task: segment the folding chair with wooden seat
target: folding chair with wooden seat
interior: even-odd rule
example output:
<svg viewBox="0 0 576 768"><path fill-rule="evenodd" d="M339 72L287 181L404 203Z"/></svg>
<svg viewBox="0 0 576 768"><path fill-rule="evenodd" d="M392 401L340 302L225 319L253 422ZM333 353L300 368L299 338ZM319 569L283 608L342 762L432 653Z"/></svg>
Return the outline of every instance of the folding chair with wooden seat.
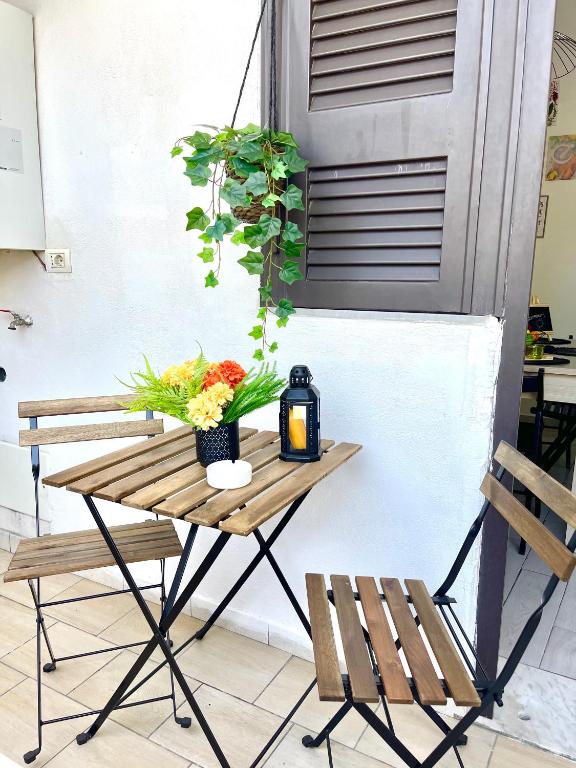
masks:
<svg viewBox="0 0 576 768"><path fill-rule="evenodd" d="M42 729L44 725L78 717L78 714L50 719L42 719L41 672L54 673L59 663L97 654L145 645L146 641L137 642L64 656L55 655L41 609L54 606L128 593L128 588L45 602L41 600L41 577L69 573L115 565L115 561L100 532L95 529L52 535L40 535L40 503L39 498L40 446L126 437L143 437L162 436L155 443L155 452L161 451L166 458L182 450L182 440L174 441L173 434L163 435L163 421L153 418L152 412L146 412L146 419L38 428L38 418L123 411L130 396L114 396L23 402L19 403L19 417L29 419L30 429L20 431L20 445L30 447L35 496L36 538L24 539L20 542L3 577L5 582L28 581L36 611L37 621L36 639L38 703L37 709L38 747L24 754L25 763L30 763L39 755L42 745ZM182 549L172 521L159 519L114 527L110 529L127 563L156 560L160 562L160 583L144 586L139 589L160 589L162 607L166 601L165 578L165 557L180 556ZM125 461L127 474L147 465L150 442L144 439L135 455L134 445L103 457L90 460L76 468L75 480L96 471L106 473L110 465L127 456L132 457ZM171 698L175 720L184 727L190 727L190 718L177 717L174 684L171 676L171 693L127 706ZM41 665L41 639L42 635L50 658L47 664ZM193 447L191 429L182 437Z"/></svg>
<svg viewBox="0 0 576 768"><path fill-rule="evenodd" d="M500 468L496 475L487 472L481 487L486 500L478 517L473 524L445 581L436 592L430 594L422 580L405 579L406 595L398 579L381 577L379 587L373 577L361 576L355 578L356 591L347 575L332 575L328 591L322 574L306 574L306 580L319 696L322 701L343 702L343 706L316 737L306 736L302 743L307 747L316 747L329 739L331 732L351 709L355 709L410 768L433 768L449 749L454 748L459 765L464 766L457 747L466 745L466 731L478 717L496 702L501 707L505 688L536 631L544 609L560 581L568 581L576 564L576 533L567 546L558 539L499 482L507 472L525 485L537 497L572 526L576 525L576 496L506 443L502 441L494 457ZM501 671L495 679L489 678L454 609L455 600L449 594L491 507L503 516L553 572L544 592L541 603L529 618ZM389 704L410 704L415 703L426 713L444 735L436 748L421 762L395 734ZM434 709L433 705L446 705L450 698L457 705L471 709L451 728ZM329 603L334 604L347 669L343 675L340 668ZM367 705L383 703L385 722ZM332 756L329 748L329 762L332 767Z"/></svg>

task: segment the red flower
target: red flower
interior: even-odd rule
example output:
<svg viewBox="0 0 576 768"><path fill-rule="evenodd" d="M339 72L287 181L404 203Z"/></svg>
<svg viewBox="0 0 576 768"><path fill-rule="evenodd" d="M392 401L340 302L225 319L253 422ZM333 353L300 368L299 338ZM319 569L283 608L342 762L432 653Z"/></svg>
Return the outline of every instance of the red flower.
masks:
<svg viewBox="0 0 576 768"><path fill-rule="evenodd" d="M229 359L224 361L211 365L205 375L203 381L203 388L206 389L214 384L218 382L223 382L234 389L246 377L246 371L236 362Z"/></svg>

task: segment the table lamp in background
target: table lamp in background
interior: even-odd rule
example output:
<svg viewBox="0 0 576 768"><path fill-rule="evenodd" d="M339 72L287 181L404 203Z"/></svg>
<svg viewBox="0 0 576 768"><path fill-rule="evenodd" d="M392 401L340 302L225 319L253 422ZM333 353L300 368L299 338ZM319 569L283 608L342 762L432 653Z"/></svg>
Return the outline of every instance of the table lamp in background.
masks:
<svg viewBox="0 0 576 768"><path fill-rule="evenodd" d="M280 425L281 447L280 458L285 461L302 462L310 462L317 461L321 458L320 437L320 401L318 389L311 384L312 376L308 367L303 364L292 368L290 374L289 385L282 394L280 400Z"/></svg>

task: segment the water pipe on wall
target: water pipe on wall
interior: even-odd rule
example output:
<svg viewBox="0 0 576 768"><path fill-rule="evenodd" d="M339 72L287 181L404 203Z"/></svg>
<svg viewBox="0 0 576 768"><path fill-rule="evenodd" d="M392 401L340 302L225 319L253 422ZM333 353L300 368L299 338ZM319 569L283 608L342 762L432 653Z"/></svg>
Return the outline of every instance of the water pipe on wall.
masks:
<svg viewBox="0 0 576 768"><path fill-rule="evenodd" d="M8 327L9 330L16 330L16 328L21 326L25 327L29 327L33 325L33 321L30 315L25 315L23 316L18 313L11 310L7 309L0 308L0 312L7 313L11 315L12 319Z"/></svg>

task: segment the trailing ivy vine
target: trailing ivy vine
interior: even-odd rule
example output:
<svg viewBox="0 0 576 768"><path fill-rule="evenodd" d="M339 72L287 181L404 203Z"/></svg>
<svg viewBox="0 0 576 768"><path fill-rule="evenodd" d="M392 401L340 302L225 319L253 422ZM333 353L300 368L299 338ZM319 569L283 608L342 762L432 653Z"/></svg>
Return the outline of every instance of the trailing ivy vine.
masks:
<svg viewBox="0 0 576 768"><path fill-rule="evenodd" d="M226 239L243 250L243 255L236 260L249 274L260 276L260 306L256 323L248 334L260 343L254 354L254 359L263 360L266 351L275 352L279 344L269 339L267 324L272 315L278 327L284 327L295 310L291 301L285 298L275 301L273 294L273 275L288 286L304 278L299 263L305 247L303 234L295 223L287 220L286 212L303 209L302 190L290 181L291 175L304 171L308 162L298 154L298 145L291 133L264 129L252 123L241 129L206 126L211 132L198 131L179 140L172 150L172 157L182 155L186 165L184 173L195 187L212 187L208 208L196 206L187 213L187 230L199 230L201 245L197 256L210 267L205 277L205 286L212 289L219 284L222 262L222 244ZM232 211L222 211L222 202L228 203Z"/></svg>

